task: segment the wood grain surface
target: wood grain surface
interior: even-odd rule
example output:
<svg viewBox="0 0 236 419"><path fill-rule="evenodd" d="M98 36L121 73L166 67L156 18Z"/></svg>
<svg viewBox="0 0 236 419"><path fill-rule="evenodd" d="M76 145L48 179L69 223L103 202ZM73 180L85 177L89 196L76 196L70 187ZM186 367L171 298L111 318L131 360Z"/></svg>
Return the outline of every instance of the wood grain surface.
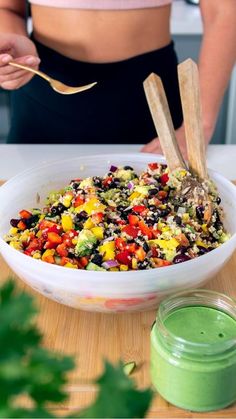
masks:
<svg viewBox="0 0 236 419"><path fill-rule="evenodd" d="M150 329L155 317L155 311L127 314L106 314L83 312L64 306L49 300L32 290L13 274L8 266L0 256L0 284L10 275L14 277L19 288L24 289L34 296L40 312L37 318L37 324L44 336L44 346L50 349L61 353L74 355L76 360L76 368L70 375L68 389L70 399L59 406L51 406L52 411L57 415L64 415L76 411L90 403L96 395L96 388L91 382L102 371L103 359L106 358L113 362L122 359L126 361L135 360L138 366L133 376L140 388L150 386L149 365ZM156 394L149 412L148 417L153 418L236 418L236 404L220 411L206 414L199 414L179 409L165 402L160 396ZM236 298L236 252L231 259L219 274L208 283L206 288L222 292Z"/></svg>

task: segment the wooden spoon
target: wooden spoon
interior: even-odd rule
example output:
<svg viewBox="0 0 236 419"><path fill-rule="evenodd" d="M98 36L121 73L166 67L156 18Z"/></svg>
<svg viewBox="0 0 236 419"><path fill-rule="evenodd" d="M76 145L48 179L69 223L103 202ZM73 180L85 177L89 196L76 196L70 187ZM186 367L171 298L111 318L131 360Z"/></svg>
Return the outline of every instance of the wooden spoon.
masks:
<svg viewBox="0 0 236 419"><path fill-rule="evenodd" d="M208 175L206 161L205 143L202 119L202 113L200 95L199 73L197 65L192 59L188 59L178 65L178 75L181 99L184 118L185 133L189 163L189 167L192 173L198 176L203 182L208 180ZM208 224L212 215L212 203L209 197L207 198L208 204L204 214L204 218Z"/></svg>
<svg viewBox="0 0 236 419"><path fill-rule="evenodd" d="M192 172L197 175L200 179L204 180L208 179L208 175L206 163L205 143L202 119L202 113L200 95L199 74L197 65L192 59L187 59L187 60L178 65L178 75L181 99L183 111L188 155L189 167Z"/></svg>
<svg viewBox="0 0 236 419"><path fill-rule="evenodd" d="M177 195L181 197L185 196L188 200L193 202L198 205L204 205L205 208L208 208L209 198L200 181L191 175L187 168L180 151L175 134L173 125L167 100L162 82L159 76L153 73L144 81L144 88L148 103L161 145L165 157L170 171L173 172L177 169L187 170L187 175L182 179L181 188Z"/></svg>

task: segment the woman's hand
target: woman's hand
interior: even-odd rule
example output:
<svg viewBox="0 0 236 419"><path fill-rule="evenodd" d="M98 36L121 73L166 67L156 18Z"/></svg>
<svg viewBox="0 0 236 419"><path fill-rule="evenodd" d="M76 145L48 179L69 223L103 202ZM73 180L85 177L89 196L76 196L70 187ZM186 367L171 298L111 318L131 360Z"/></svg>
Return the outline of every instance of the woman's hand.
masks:
<svg viewBox="0 0 236 419"><path fill-rule="evenodd" d="M183 125L175 131L175 133L181 153L185 160L187 160L187 149L185 135L184 125ZM163 154L160 143L159 139L157 137L144 146L141 150L141 152L151 153L158 154ZM213 133L213 127L209 127L211 128L205 128L204 130L206 142L206 146L209 143Z"/></svg>
<svg viewBox="0 0 236 419"><path fill-rule="evenodd" d="M14 60L17 63L30 66L37 70L40 62L35 45L28 37L20 35L12 34L0 34L0 85L3 89L12 90L20 88L31 80L33 76L33 74L23 70L10 66L9 62Z"/></svg>
<svg viewBox="0 0 236 419"><path fill-rule="evenodd" d="M180 150L185 160L186 158L187 160L187 150L186 146L185 135L184 127L183 125L175 131L176 136ZM160 143L159 139L157 137L144 146L141 150L141 152L151 153L158 154L163 154Z"/></svg>

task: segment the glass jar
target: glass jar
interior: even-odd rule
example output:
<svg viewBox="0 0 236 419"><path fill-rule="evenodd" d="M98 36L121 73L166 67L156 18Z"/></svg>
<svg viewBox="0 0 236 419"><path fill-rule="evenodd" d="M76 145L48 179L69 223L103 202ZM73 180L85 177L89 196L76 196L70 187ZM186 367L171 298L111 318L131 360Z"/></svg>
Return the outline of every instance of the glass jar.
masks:
<svg viewBox="0 0 236 419"><path fill-rule="evenodd" d="M153 384L162 397L172 404L185 409L200 412L217 410L225 407L236 401L236 302L228 296L208 290L193 290L179 293L163 301L160 305L151 333L151 378Z"/></svg>

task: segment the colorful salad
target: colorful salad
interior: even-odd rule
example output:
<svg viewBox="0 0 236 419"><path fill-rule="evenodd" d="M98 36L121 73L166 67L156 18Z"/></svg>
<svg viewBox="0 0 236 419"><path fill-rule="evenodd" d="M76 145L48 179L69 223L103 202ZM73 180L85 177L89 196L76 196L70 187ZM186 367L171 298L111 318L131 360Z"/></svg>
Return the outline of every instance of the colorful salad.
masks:
<svg viewBox="0 0 236 419"><path fill-rule="evenodd" d="M20 211L19 218L10 220L11 227L5 239L9 245L29 256L49 263L76 269L82 269L98 271L115 271L144 270L162 267L187 261L202 255L218 247L230 237L223 228L221 201L214 188L210 187L208 191L212 201L212 213L210 221L206 219L204 204L196 205L183 194L176 194L179 180L189 174L183 169L174 180L169 176L167 165L153 162L149 164L146 170L139 175L129 166L119 167L111 166L109 172L102 177L98 176L72 180L64 189L50 193L44 208Z"/></svg>

